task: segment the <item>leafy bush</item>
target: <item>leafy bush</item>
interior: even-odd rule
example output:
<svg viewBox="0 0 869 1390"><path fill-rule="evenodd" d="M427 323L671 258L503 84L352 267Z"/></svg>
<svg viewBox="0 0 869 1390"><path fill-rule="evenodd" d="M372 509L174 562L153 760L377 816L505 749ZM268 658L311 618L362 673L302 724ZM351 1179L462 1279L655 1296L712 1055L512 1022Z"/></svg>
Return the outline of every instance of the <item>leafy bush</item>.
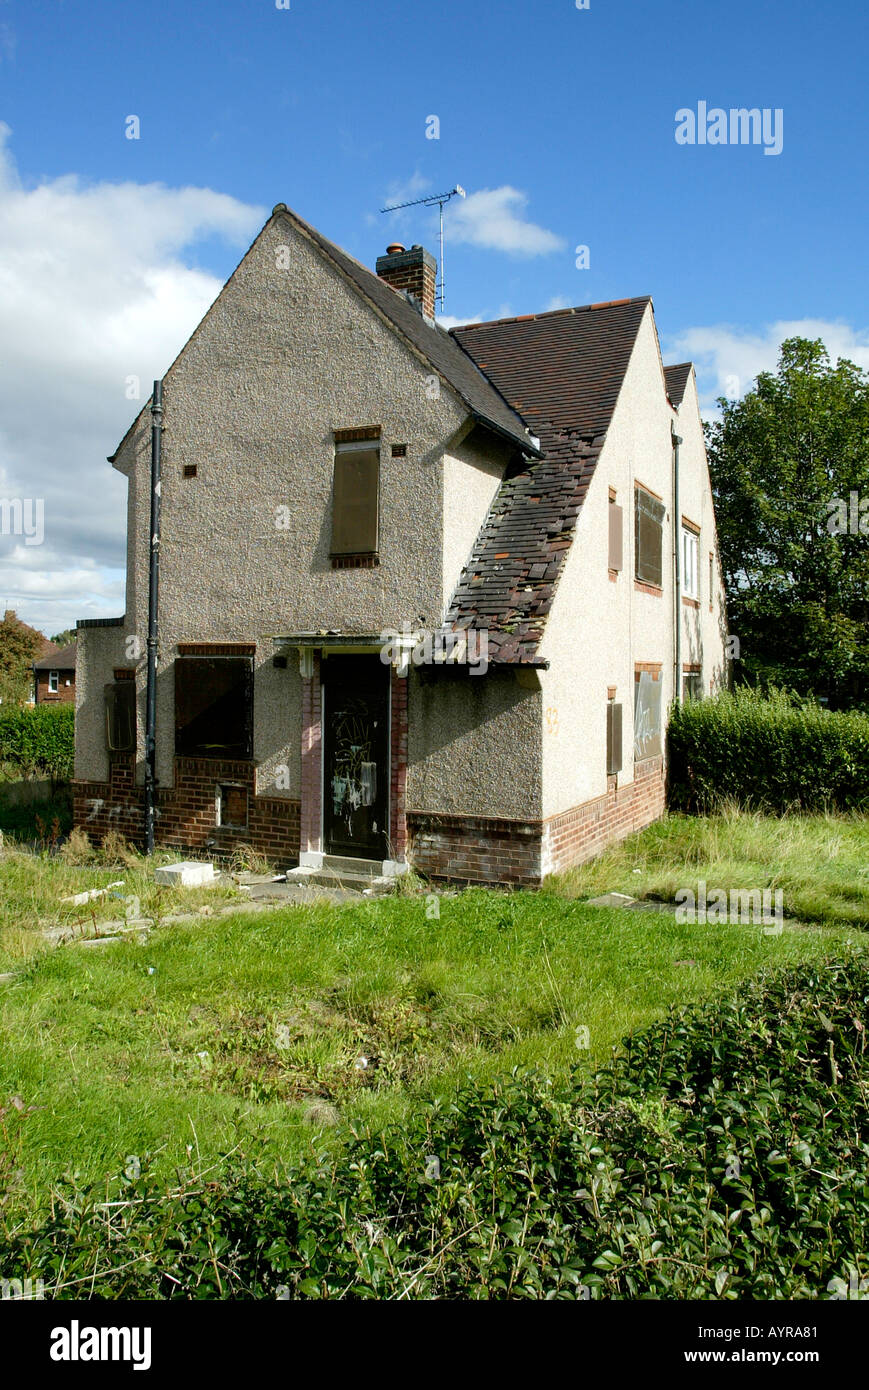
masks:
<svg viewBox="0 0 869 1390"><path fill-rule="evenodd" d="M53 783L70 780L73 776L74 756L74 709L71 703L28 707L0 708L0 762L9 764L27 778L42 775L50 777Z"/></svg>
<svg viewBox="0 0 869 1390"><path fill-rule="evenodd" d="M728 799L746 807L782 813L789 810L862 809L869 805L869 715L858 712L829 712L813 703L803 703L778 690L766 696L746 686L711 699L675 705L668 730L669 762L669 800L672 810L705 811Z"/></svg>
<svg viewBox="0 0 869 1390"><path fill-rule="evenodd" d="M516 1072L485 1087L466 1085L452 1103L435 1103L394 1133L352 1133L342 1151L286 1173L279 1182L248 1164L184 1178L178 1190L163 1191L133 1164L124 1179L89 1195L69 1184L54 1200L52 1219L28 1234L0 1234L0 1267L11 1277L43 1277L49 1298L548 1298L813 1299L846 1296L866 1275L865 1232L869 1211L869 1146L865 1141L867 1081L866 1027L869 975L865 960L853 958L761 977L730 999L678 1011L632 1039L605 1071L558 1089L539 1074Z"/></svg>

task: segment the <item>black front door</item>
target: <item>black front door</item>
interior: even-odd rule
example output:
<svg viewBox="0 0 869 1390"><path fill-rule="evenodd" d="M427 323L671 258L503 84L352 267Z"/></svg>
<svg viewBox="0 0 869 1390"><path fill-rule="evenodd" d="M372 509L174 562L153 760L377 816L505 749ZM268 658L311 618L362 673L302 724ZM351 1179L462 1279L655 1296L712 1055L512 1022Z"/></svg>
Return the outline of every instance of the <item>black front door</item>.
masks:
<svg viewBox="0 0 869 1390"><path fill-rule="evenodd" d="M324 749L324 836L326 853L366 858L386 858L389 772L389 669L377 655L329 656L322 661Z"/></svg>

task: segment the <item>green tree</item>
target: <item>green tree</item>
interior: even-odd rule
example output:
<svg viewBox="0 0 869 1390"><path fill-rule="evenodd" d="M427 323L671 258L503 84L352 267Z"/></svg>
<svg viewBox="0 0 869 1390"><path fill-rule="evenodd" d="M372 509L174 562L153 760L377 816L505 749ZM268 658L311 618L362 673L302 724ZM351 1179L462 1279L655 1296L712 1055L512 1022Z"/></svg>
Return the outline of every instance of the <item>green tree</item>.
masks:
<svg viewBox="0 0 869 1390"><path fill-rule="evenodd" d="M41 654L43 639L39 633L19 621L13 612L7 611L0 624L0 698L3 704L15 704L27 699L31 682L31 665Z"/></svg>
<svg viewBox="0 0 869 1390"><path fill-rule="evenodd" d="M793 338L782 343L777 371L758 374L754 388L738 401L719 400L722 418L705 426L731 631L741 642L740 678L759 685L782 684L840 707L869 704L869 375L845 358L832 365L823 341Z"/></svg>
<svg viewBox="0 0 869 1390"><path fill-rule="evenodd" d="M76 639L77 633L75 628L71 629L66 629L59 633L52 636L50 639L59 648L63 648L73 643Z"/></svg>

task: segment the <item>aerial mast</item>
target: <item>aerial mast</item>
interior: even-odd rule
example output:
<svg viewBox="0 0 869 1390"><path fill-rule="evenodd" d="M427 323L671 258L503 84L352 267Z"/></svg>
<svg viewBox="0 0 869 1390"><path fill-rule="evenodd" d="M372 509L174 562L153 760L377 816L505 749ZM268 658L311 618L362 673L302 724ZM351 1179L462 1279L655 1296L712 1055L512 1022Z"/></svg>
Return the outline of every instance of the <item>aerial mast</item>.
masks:
<svg viewBox="0 0 869 1390"><path fill-rule="evenodd" d="M439 209L439 280L436 286L435 301L440 307L440 313L444 313L445 295L444 249L444 225L443 212L444 206L452 197L457 195L463 198L467 196L465 191L460 185L456 185L451 191L442 194L433 195L386 207L380 210L383 214L401 209L419 205L431 207L437 205Z"/></svg>

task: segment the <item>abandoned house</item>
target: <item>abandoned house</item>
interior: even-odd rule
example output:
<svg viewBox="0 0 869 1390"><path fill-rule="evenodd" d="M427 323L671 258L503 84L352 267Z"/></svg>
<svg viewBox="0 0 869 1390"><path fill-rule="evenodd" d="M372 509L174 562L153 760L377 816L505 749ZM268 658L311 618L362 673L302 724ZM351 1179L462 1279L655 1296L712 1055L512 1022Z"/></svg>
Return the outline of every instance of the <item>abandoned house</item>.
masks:
<svg viewBox="0 0 869 1390"><path fill-rule="evenodd" d="M436 264L426 249L391 245L372 273L280 203L163 379L155 734L157 843L219 857L246 843L283 864L319 867L330 855L376 862L389 874L411 864L430 878L532 885L658 817L664 807L665 720L673 699L709 694L725 679L725 619L712 500L693 368L662 363L651 299L642 297L459 327L448 332L434 321ZM96 839L112 829L142 840L153 411L148 403L109 461L128 479L128 560L125 616L78 624L75 821Z"/></svg>

